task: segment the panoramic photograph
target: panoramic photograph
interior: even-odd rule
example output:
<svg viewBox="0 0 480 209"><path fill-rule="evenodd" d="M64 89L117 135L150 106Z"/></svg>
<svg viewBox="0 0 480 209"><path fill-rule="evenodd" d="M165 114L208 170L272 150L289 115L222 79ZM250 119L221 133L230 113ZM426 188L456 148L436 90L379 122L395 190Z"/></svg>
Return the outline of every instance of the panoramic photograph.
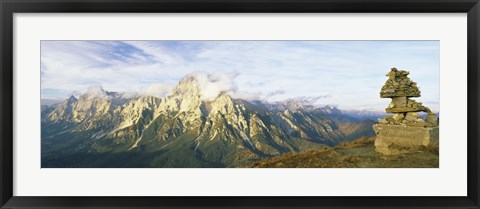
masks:
<svg viewBox="0 0 480 209"><path fill-rule="evenodd" d="M41 167L46 168L439 168L440 80L440 41L243 41L239 40L219 41L167 41L163 40L143 41L52 41L41 41L40 91L41 95Z"/></svg>

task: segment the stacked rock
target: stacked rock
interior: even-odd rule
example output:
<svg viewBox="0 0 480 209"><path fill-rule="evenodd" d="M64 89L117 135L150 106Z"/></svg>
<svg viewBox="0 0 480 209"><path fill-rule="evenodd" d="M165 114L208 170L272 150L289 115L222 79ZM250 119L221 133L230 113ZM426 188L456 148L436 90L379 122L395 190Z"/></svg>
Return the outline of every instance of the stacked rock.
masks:
<svg viewBox="0 0 480 209"><path fill-rule="evenodd" d="M420 97L421 93L416 83L412 81L408 78L409 72L392 68L390 72L387 74L388 78L380 92L380 98L391 98L392 100L388 107L385 109L387 113L393 113L393 116L387 116L383 119L379 119L379 124L403 125L421 127L433 127L438 126L438 119L434 113L427 107L423 106L421 102L417 102L409 98L414 97ZM426 112L427 116L425 120L416 112Z"/></svg>
<svg viewBox="0 0 480 209"><path fill-rule="evenodd" d="M392 100L386 109L386 113L393 113L393 115L380 119L378 124L374 124L373 128L376 134L376 139L374 144L377 152L386 155L392 155L411 152L412 151L420 151L426 147L434 150L438 150L439 144L439 136L438 117L427 107L423 106L421 102L417 102L411 97L420 97L420 91L416 83L412 81L408 78L409 72L392 68L390 72L387 74L388 78L380 93L380 98L391 98ZM427 116L423 119L417 112L426 112Z"/></svg>

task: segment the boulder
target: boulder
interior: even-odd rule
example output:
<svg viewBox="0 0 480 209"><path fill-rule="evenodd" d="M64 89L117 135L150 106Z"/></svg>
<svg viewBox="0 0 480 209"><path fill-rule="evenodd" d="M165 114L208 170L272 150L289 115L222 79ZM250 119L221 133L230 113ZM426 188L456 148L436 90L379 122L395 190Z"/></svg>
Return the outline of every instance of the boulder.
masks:
<svg viewBox="0 0 480 209"><path fill-rule="evenodd" d="M402 120L405 116L403 113L396 113L398 114L394 114L393 118L395 121L396 122L401 122Z"/></svg>
<svg viewBox="0 0 480 209"><path fill-rule="evenodd" d="M409 121L417 121L417 119L421 119L420 115L418 113L414 112L410 112L406 113L405 119Z"/></svg>
<svg viewBox="0 0 480 209"><path fill-rule="evenodd" d="M430 112L426 117L426 121L431 124L437 125L438 124L438 120L437 116L433 113Z"/></svg>
<svg viewBox="0 0 480 209"><path fill-rule="evenodd" d="M400 113L413 112L417 112L426 111L426 109L422 106L418 107L397 107L387 108L384 110L388 113Z"/></svg>
<svg viewBox="0 0 480 209"><path fill-rule="evenodd" d="M426 148L431 149L438 149L439 143L439 127L416 127L397 125L375 124L373 128L377 136L375 142L376 151L382 154L387 155L393 155L397 154L413 152L423 150Z"/></svg>
<svg viewBox="0 0 480 209"><path fill-rule="evenodd" d="M381 118L377 120L379 121L378 122L381 124L388 124L389 122L385 119Z"/></svg>
<svg viewBox="0 0 480 209"><path fill-rule="evenodd" d="M405 96L401 97L396 97L392 98L391 104L393 104L393 107L406 107L407 105L407 97L403 97Z"/></svg>

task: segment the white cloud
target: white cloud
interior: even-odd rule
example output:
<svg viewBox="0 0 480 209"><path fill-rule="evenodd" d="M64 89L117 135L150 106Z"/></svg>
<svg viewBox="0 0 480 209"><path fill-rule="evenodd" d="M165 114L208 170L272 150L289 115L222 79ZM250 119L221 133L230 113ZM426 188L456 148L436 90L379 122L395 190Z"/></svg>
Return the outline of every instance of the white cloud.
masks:
<svg viewBox="0 0 480 209"><path fill-rule="evenodd" d="M89 98L98 97L102 97L107 98L108 96L106 92L103 88L102 86L98 85L94 86L91 86L87 89L85 93L88 97Z"/></svg>
<svg viewBox="0 0 480 209"><path fill-rule="evenodd" d="M173 85L186 75L196 71L202 71L208 74L212 74L212 78L203 77L204 99L209 100L223 91L231 93L233 97L240 98L261 99L273 102L301 96L314 97L330 94L330 97L320 99L317 103L326 104L336 104L341 108L348 109L369 108L383 111L389 100L379 98L378 93L386 79L385 75L392 66L411 71L410 77L418 84L422 92L422 97L417 99L434 110L438 110L439 92L439 49L438 42L414 41L260 41L133 41L87 41L83 42L59 41L42 41L42 97L60 97L76 90L80 91L92 85L102 85L107 91L134 92L152 94L162 95L165 91L159 84Z"/></svg>
<svg viewBox="0 0 480 209"><path fill-rule="evenodd" d="M145 87L142 87L139 92L139 95L144 96L145 96L164 97L169 94L173 87L172 85L165 84L159 83L155 83L157 84L151 84Z"/></svg>
<svg viewBox="0 0 480 209"><path fill-rule="evenodd" d="M265 100L265 98L261 92L256 92L238 91L238 90L232 93L231 92L231 97L235 99L242 99L251 101L260 100Z"/></svg>
<svg viewBox="0 0 480 209"><path fill-rule="evenodd" d="M183 59L179 56L173 53L170 53L166 48L161 45L162 42L136 41L124 41L122 42L130 45L142 51L146 55L148 55L152 57L156 62L161 63L167 65L175 65L179 64L183 62Z"/></svg>
<svg viewBox="0 0 480 209"><path fill-rule="evenodd" d="M235 79L238 74L234 72L217 72L213 73L199 72L195 72L188 75L193 76L196 78L198 84L201 91L201 99L207 101L211 101L215 99L222 93L234 93L236 90Z"/></svg>

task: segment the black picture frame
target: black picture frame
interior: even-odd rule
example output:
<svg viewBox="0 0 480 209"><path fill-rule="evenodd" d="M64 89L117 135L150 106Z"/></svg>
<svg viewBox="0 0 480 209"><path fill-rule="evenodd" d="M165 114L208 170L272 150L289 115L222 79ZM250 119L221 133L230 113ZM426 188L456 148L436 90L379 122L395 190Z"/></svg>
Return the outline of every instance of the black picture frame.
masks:
<svg viewBox="0 0 480 209"><path fill-rule="evenodd" d="M0 61L1 65L0 116L2 125L0 131L0 202L1 208L314 208L479 208L479 153L480 149L478 141L480 128L478 123L479 115L478 106L479 96L479 62L480 58L479 35L480 5L478 0L335 0L224 0L82 0L0 0L1 22L1 52ZM468 195L464 197L350 197L31 197L13 196L13 120L13 110L15 106L13 99L13 21L13 13L154 13L158 12L171 13L209 12L218 13L278 13L282 12L307 13L327 12L332 13L467 13L468 23L468 161Z"/></svg>

